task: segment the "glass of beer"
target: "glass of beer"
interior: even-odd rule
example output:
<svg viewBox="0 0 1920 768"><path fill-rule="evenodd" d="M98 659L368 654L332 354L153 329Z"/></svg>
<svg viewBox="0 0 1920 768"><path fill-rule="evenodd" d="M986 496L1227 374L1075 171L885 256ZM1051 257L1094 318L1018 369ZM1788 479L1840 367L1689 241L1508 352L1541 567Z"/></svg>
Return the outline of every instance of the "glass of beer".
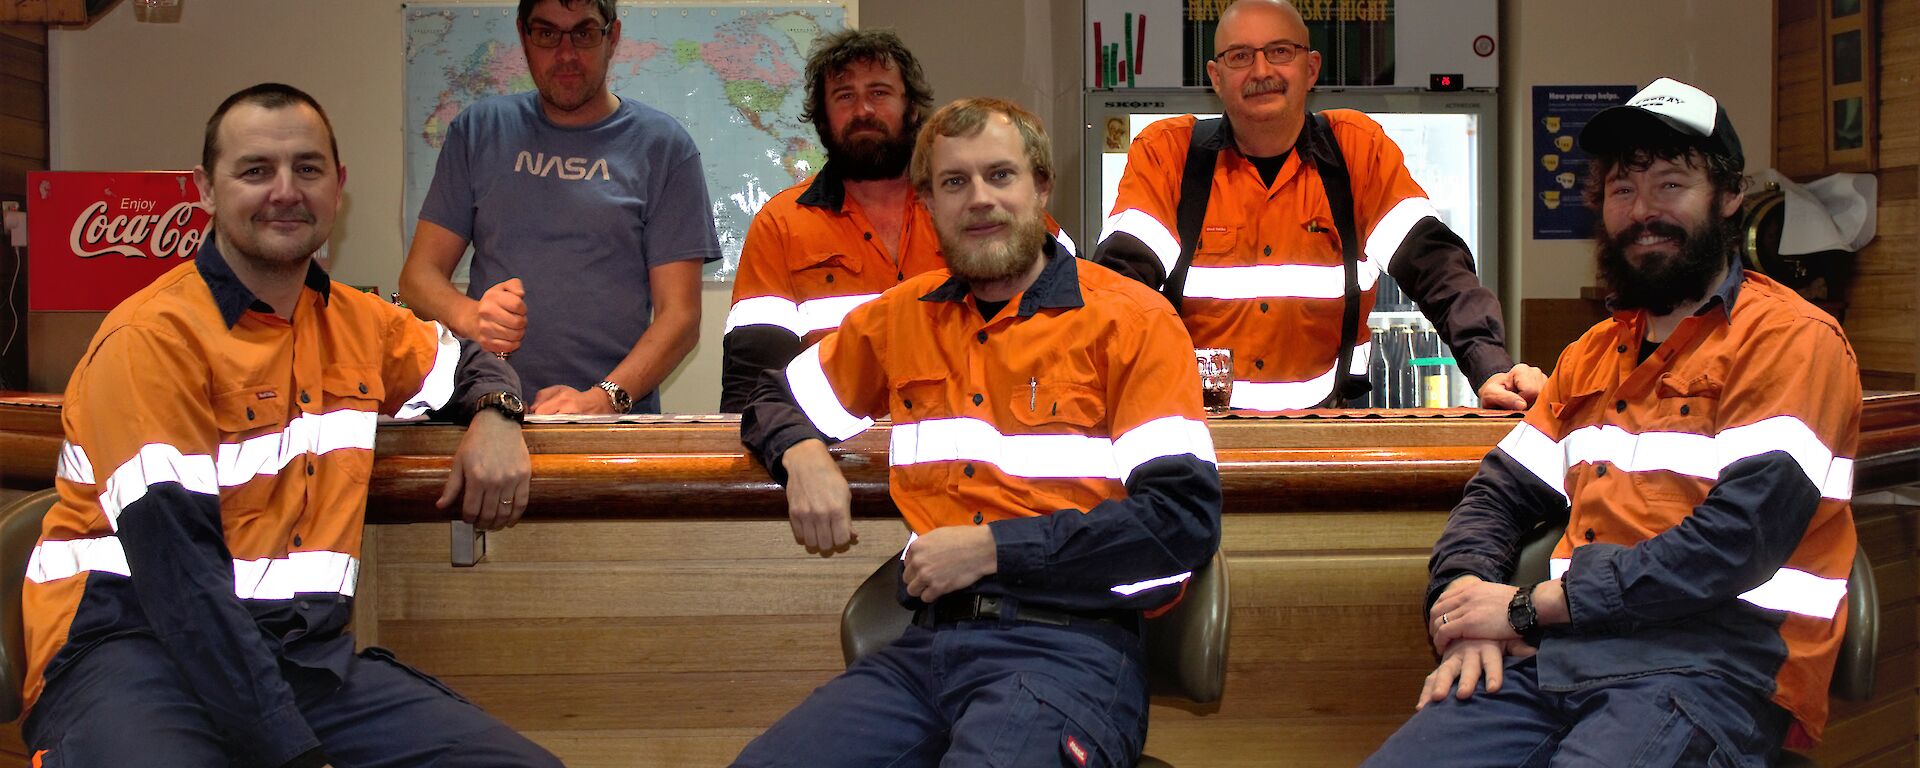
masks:
<svg viewBox="0 0 1920 768"><path fill-rule="evenodd" d="M1197 348L1195 352L1202 388L1203 405L1208 415L1222 415L1229 412L1233 379L1232 349L1222 348Z"/></svg>

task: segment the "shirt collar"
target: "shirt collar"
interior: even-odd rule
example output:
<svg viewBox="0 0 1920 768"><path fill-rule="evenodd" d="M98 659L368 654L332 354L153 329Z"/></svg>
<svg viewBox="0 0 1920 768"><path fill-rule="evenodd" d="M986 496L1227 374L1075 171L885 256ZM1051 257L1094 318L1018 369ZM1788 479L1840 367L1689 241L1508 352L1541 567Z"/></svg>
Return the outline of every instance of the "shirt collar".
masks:
<svg viewBox="0 0 1920 768"><path fill-rule="evenodd" d="M1232 124L1229 117L1222 115L1220 128L1212 137L1200 143L1201 148L1216 151L1228 149L1240 152L1234 141ZM1310 156L1313 146L1311 122L1314 118L1309 114L1298 135L1294 146L1291 151L1302 156Z"/></svg>
<svg viewBox="0 0 1920 768"><path fill-rule="evenodd" d="M824 165L819 173L814 176L806 191L796 201L802 205L827 209L837 213L842 211L846 194L843 178L835 170L835 166L829 161Z"/></svg>
<svg viewBox="0 0 1920 768"><path fill-rule="evenodd" d="M209 289L226 326L231 329L245 312L249 310L272 314L275 310L257 297L255 293L241 282L219 250L215 238L204 241L195 256L196 268ZM309 266L303 283L320 295L323 307L330 300L330 278L314 258L309 257Z"/></svg>
<svg viewBox="0 0 1920 768"><path fill-rule="evenodd" d="M1716 309L1721 310L1726 316L1730 317L1742 285L1745 281L1745 273L1743 259L1736 253L1730 262L1727 273L1710 297L1691 316L1700 316ZM1607 296L1605 304L1609 312L1617 315L1624 311L1617 306L1617 294Z"/></svg>
<svg viewBox="0 0 1920 768"><path fill-rule="evenodd" d="M1030 317L1041 309L1076 308L1085 306L1078 280L1076 258L1066 253L1050 235L1043 244L1043 258L1048 260L1040 275L1023 291L1017 314L1021 317ZM920 301L939 302L964 302L971 292L970 285L960 276L952 276L932 291L922 296Z"/></svg>

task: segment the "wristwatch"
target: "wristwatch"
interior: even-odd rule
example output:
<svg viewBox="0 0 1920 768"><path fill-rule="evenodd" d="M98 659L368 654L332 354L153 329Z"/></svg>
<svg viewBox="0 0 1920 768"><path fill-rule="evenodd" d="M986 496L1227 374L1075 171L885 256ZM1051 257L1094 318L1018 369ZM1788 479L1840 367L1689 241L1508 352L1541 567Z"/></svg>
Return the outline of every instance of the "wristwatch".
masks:
<svg viewBox="0 0 1920 768"><path fill-rule="evenodd" d="M611 400L616 413L630 413L633 403L631 396L620 386L610 381L602 381L597 384L597 387L607 392Z"/></svg>
<svg viewBox="0 0 1920 768"><path fill-rule="evenodd" d="M524 404L517 394L507 391L497 391L482 395L475 401L474 410L476 416L482 409L491 409L500 413L516 423L524 423Z"/></svg>
<svg viewBox="0 0 1920 768"><path fill-rule="evenodd" d="M1542 637L1542 631L1539 625L1537 612L1532 602L1532 591L1537 584L1524 587L1517 590L1508 607L1508 619L1513 630L1527 645L1538 648Z"/></svg>

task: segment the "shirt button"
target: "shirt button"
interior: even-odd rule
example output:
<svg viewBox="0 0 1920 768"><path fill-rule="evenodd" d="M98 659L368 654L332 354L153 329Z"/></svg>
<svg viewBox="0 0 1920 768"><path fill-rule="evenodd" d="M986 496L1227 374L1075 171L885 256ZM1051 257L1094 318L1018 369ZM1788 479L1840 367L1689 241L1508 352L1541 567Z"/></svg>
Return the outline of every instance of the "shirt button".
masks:
<svg viewBox="0 0 1920 768"><path fill-rule="evenodd" d="M1260 370L1264 369L1264 359L1255 359L1255 368Z"/></svg>
<svg viewBox="0 0 1920 768"><path fill-rule="evenodd" d="M975 474L975 470L973 465L970 463L964 466L963 471L964 475L969 478L973 477Z"/></svg>
<svg viewBox="0 0 1920 768"><path fill-rule="evenodd" d="M252 408L249 406L246 410L246 416L250 421L256 418L255 414Z"/></svg>
<svg viewBox="0 0 1920 768"><path fill-rule="evenodd" d="M1269 309L1269 304L1266 302L1261 302L1259 305L1259 311L1263 313L1267 312Z"/></svg>
<svg viewBox="0 0 1920 768"><path fill-rule="evenodd" d="M1622 345L1617 346L1617 352L1622 354L1626 353L1628 349L1626 345L1622 344Z"/></svg>
<svg viewBox="0 0 1920 768"><path fill-rule="evenodd" d="M913 406L911 399L903 399L903 407L906 409L911 409Z"/></svg>
<svg viewBox="0 0 1920 768"><path fill-rule="evenodd" d="M293 546L297 547L302 545L302 539L299 535L295 535L292 540Z"/></svg>
<svg viewBox="0 0 1920 768"><path fill-rule="evenodd" d="M1266 245L1263 250L1263 256L1271 256L1272 252L1272 249L1270 245Z"/></svg>
<svg viewBox="0 0 1920 768"><path fill-rule="evenodd" d="M1607 472L1607 467L1603 464L1595 466L1595 472L1597 477L1604 477Z"/></svg>
<svg viewBox="0 0 1920 768"><path fill-rule="evenodd" d="M1690 405L1682 404L1678 412L1683 416L1689 415L1690 411Z"/></svg>
<svg viewBox="0 0 1920 768"><path fill-rule="evenodd" d="M300 611L306 611L310 610L311 606L310 602L306 600L300 600L295 604Z"/></svg>
<svg viewBox="0 0 1920 768"><path fill-rule="evenodd" d="M871 232L863 232L863 240L871 240L873 236Z"/></svg>
<svg viewBox="0 0 1920 768"><path fill-rule="evenodd" d="M835 279L834 274L827 274L825 277L825 282L829 283L833 283Z"/></svg>
<svg viewBox="0 0 1920 768"><path fill-rule="evenodd" d="M976 526L982 524L983 520L983 515L980 511L976 511L973 517L973 522Z"/></svg>
<svg viewBox="0 0 1920 768"><path fill-rule="evenodd" d="M985 330L977 332L976 337L977 341L982 344L986 343L988 336Z"/></svg>
<svg viewBox="0 0 1920 768"><path fill-rule="evenodd" d="M369 390L366 384L363 382L358 385L358 390L360 394L367 394Z"/></svg>
<svg viewBox="0 0 1920 768"><path fill-rule="evenodd" d="M1627 406L1626 402L1623 400L1618 400L1615 404L1616 412L1624 412Z"/></svg>
<svg viewBox="0 0 1920 768"><path fill-rule="evenodd" d="M309 394L305 391L300 392L300 400L303 404L310 403L310 399Z"/></svg>
<svg viewBox="0 0 1920 768"><path fill-rule="evenodd" d="M982 395L978 393L974 393L972 396L972 402L977 406L982 404L984 399Z"/></svg>
<svg viewBox="0 0 1920 768"><path fill-rule="evenodd" d="M310 476L314 475L316 470L314 464L310 458L306 466L306 474Z"/></svg>
<svg viewBox="0 0 1920 768"><path fill-rule="evenodd" d="M1590 543L1595 541L1596 535L1593 529L1589 528L1584 533L1584 539Z"/></svg>

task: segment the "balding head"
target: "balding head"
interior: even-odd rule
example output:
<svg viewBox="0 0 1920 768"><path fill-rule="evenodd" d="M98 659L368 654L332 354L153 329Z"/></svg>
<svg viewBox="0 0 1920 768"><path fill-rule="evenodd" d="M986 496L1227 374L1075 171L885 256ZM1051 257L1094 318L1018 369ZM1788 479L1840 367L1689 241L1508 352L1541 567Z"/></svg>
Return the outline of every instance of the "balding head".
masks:
<svg viewBox="0 0 1920 768"><path fill-rule="evenodd" d="M1256 156L1271 156L1290 149L1304 126L1307 94L1316 82L1320 66L1320 53L1311 50L1308 28L1298 11L1285 0L1237 0L1222 12L1215 33L1213 59L1207 63L1207 73L1234 128L1235 141L1243 152ZM1232 67L1221 55L1239 50L1241 67ZM1267 58L1270 53L1286 62L1275 65Z"/></svg>

